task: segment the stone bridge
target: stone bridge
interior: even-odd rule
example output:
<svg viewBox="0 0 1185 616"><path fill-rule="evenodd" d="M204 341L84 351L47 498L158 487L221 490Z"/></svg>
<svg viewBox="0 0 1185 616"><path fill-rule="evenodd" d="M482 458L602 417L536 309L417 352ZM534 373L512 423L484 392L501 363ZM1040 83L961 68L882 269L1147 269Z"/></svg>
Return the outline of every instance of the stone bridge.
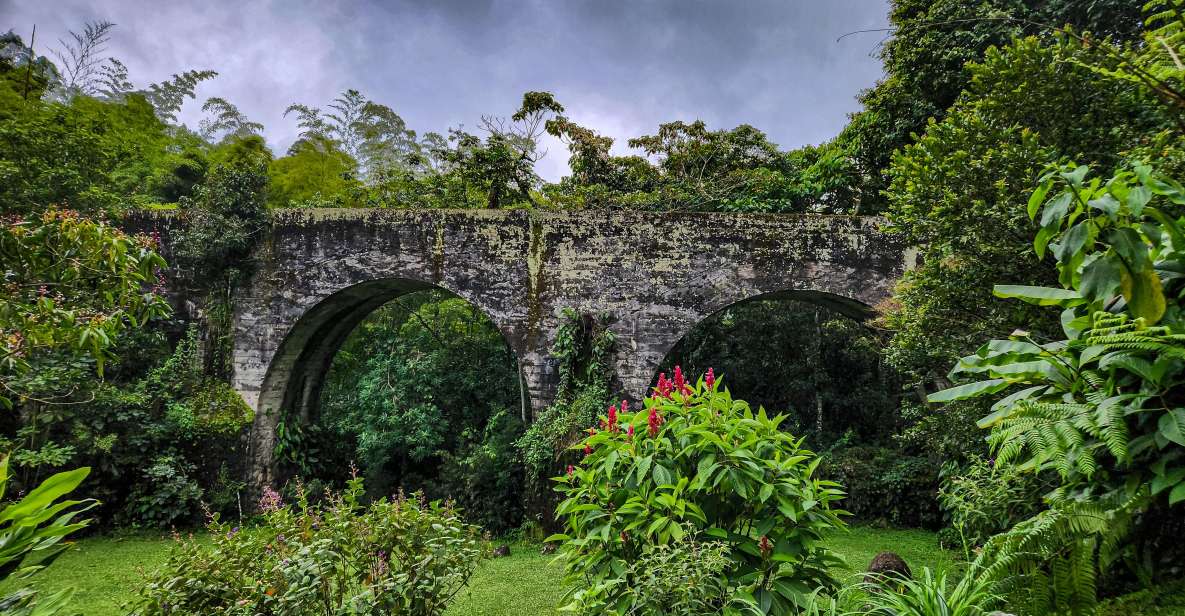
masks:
<svg viewBox="0 0 1185 616"><path fill-rule="evenodd" d="M860 319L889 295L893 284L917 257L899 239L882 231L877 218L815 215L795 216L680 212L473 210L321 210L277 211L271 231L257 250L258 266L251 281L234 300L233 384L257 413L251 441L254 480L270 481L275 433L280 412L314 415L331 359L350 332L374 309L402 294L437 287L463 298L487 314L518 357L525 415L549 405L559 377L549 353L564 307L588 314L607 314L617 338L616 373L623 396L641 399L668 351L702 319L731 305L756 298L786 296L823 303Z"/></svg>

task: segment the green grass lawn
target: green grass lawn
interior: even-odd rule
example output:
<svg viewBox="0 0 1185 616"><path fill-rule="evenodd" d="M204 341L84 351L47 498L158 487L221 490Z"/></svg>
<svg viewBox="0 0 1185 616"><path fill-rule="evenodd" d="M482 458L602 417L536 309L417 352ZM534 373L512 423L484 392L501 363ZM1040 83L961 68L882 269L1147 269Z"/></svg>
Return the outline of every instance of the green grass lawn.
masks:
<svg viewBox="0 0 1185 616"><path fill-rule="evenodd" d="M154 569L164 562L171 539L159 535L138 534L116 537L95 537L79 541L77 549L64 555L52 566L35 577L37 587L47 591L76 586L75 605L85 616L114 616L123 614L119 606L132 598L142 582L142 572ZM448 616L534 616L551 614L564 593L561 566L551 564L552 556L540 555L538 546L513 545L511 556L482 563L467 589L462 591L448 612ZM858 527L834 537L832 546L848 563L848 568L837 572L845 582L855 579L878 551L889 550L900 553L916 571L926 565L941 571L952 567L955 562L952 554L939 548L935 535L926 531L880 529Z"/></svg>

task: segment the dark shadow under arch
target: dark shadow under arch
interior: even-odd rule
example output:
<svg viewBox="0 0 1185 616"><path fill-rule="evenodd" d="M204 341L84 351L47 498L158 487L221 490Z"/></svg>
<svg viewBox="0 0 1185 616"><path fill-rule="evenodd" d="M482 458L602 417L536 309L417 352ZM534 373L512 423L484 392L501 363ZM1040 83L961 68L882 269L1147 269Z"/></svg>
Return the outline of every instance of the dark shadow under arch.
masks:
<svg viewBox="0 0 1185 616"><path fill-rule="evenodd" d="M771 412L794 411L815 418L815 399L810 395L820 383L825 383L829 394L846 389L855 392L881 378L879 355L859 349L832 348L838 340L881 341L877 330L861 325L876 314L873 308L857 300L826 292L799 290L781 290L749 297L720 307L692 324L666 348L648 383L648 391L663 371L670 377L674 364L682 364L688 379L693 380L708 368L713 368L737 397L768 406ZM837 356L843 356L839 364L859 367L858 371L849 375L851 387L836 374L814 381L807 375L815 369L825 373ZM896 395L899 384L885 383L885 400ZM763 383L757 374L769 374L769 381ZM842 408L853 406L849 401Z"/></svg>

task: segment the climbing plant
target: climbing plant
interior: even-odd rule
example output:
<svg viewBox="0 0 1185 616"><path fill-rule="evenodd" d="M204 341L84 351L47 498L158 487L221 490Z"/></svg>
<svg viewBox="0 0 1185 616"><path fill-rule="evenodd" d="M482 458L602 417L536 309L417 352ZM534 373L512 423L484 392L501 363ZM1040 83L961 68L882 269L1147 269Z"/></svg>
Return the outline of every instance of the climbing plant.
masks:
<svg viewBox="0 0 1185 616"><path fill-rule="evenodd" d="M608 327L608 317L604 315L598 317L582 314L571 308L564 308L551 355L557 360L559 377L555 402L539 414L516 444L527 470L529 479L534 482L555 471L559 464L558 460L569 444L579 439L583 429L589 425L610 400L613 374L611 362L616 342L615 335Z"/></svg>

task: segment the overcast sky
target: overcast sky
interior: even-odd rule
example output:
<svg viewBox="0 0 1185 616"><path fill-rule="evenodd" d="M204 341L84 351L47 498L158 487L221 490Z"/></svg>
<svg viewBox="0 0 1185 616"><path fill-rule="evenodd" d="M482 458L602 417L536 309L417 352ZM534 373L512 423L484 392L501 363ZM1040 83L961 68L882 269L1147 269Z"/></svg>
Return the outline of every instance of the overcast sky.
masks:
<svg viewBox="0 0 1185 616"><path fill-rule="evenodd" d="M105 19L118 24L106 53L124 61L139 88L189 68L216 69L220 76L200 86L197 102L188 102L181 119L196 129L202 101L211 96L224 96L266 127L267 141L281 154L296 136L295 122L282 113L292 101L322 107L341 91L351 87L394 109L419 133L461 125L475 131L481 114L511 115L525 90L553 91L573 120L617 139L615 151L626 152L626 138L652 132L661 121L704 119L712 129L748 123L762 129L783 148L822 142L835 136L858 106L854 96L883 75L875 50L883 34L840 35L887 26L886 0L721 0L713 2L623 0L395 0L391 1L219 0L0 0L0 30L12 28L27 41L35 23L39 54L88 21ZM553 143L539 170L552 181L567 171L567 151Z"/></svg>

